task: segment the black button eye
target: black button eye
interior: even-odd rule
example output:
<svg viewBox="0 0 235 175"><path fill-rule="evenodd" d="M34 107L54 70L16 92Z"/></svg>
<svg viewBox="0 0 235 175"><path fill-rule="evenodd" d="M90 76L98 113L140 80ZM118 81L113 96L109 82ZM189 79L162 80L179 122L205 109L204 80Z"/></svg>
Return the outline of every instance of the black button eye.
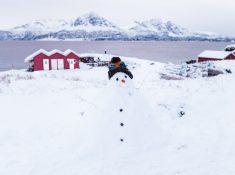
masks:
<svg viewBox="0 0 235 175"><path fill-rule="evenodd" d="M126 74L125 77L126 78L127 78Z"/></svg>
<svg viewBox="0 0 235 175"><path fill-rule="evenodd" d="M116 81L119 81L119 78L116 78Z"/></svg>

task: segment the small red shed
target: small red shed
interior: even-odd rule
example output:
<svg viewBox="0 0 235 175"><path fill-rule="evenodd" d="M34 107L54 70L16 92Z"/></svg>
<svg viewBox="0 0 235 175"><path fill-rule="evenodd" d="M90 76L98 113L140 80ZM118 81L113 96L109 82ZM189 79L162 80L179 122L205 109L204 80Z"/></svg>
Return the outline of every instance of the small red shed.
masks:
<svg viewBox="0 0 235 175"><path fill-rule="evenodd" d="M32 71L45 70L54 70L71 69L75 69L79 68L79 58L78 54L74 51L69 49L64 52L57 50L47 51L43 49L41 49L28 56L25 60L25 62L28 62Z"/></svg>
<svg viewBox="0 0 235 175"><path fill-rule="evenodd" d="M209 61L214 61L229 60L235 60L235 56L233 52L223 51L217 51L207 50L203 52L199 55L198 56L198 62Z"/></svg>

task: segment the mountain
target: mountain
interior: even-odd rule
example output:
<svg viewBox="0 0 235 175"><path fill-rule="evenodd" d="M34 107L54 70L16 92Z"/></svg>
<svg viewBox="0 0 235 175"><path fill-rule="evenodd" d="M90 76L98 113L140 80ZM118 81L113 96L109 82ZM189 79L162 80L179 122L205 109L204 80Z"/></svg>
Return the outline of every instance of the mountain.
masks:
<svg viewBox="0 0 235 175"><path fill-rule="evenodd" d="M89 13L84 15L73 20L36 20L30 23L15 27L9 30L5 31L0 31L0 40L120 40L128 37L123 30L106 19L94 13Z"/></svg>
<svg viewBox="0 0 235 175"><path fill-rule="evenodd" d="M158 19L150 19L152 20L142 21L135 21L134 25L130 28L129 27L130 35L131 33L133 39L138 40L217 40L221 40L225 39L226 41L226 37L222 37L213 33L199 32L194 32L175 24L172 22L168 20Z"/></svg>
<svg viewBox="0 0 235 175"><path fill-rule="evenodd" d="M100 16L95 13L91 12L92 13L89 13L77 18L73 23L73 26L78 27L84 26L87 27L98 27L96 28L100 27L101 30L105 28L110 28L114 30L118 30L120 28L118 27L111 22L104 18Z"/></svg>
<svg viewBox="0 0 235 175"><path fill-rule="evenodd" d="M51 20L53 19L36 20L26 24L18 26L8 30L0 30L0 40L207 40L224 41L231 40L230 38L222 37L218 35L208 33L198 32L192 32L187 29L175 24L171 21L159 19L153 19L145 21L136 21L130 28L126 30L116 25L110 21L100 16L95 13L91 12L72 20Z"/></svg>
<svg viewBox="0 0 235 175"><path fill-rule="evenodd" d="M170 21L165 21L161 19L150 19L152 20L137 22L139 21L135 21L134 26L129 29L135 37L136 36L150 36L154 35L158 37L174 37L179 36L184 37L182 36L188 35L188 30L179 26L175 24Z"/></svg>

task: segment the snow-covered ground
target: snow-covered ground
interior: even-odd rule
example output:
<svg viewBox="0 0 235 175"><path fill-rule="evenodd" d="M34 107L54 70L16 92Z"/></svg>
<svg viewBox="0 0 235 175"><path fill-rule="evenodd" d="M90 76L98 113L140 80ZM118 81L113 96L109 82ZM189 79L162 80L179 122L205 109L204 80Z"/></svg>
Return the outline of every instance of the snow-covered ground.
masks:
<svg viewBox="0 0 235 175"><path fill-rule="evenodd" d="M80 70L71 70L28 73L22 70L13 70L0 73L0 175L133 175L134 175L235 175L235 107L235 96L234 92L235 86L235 74L226 74L208 78L187 78L183 80L165 80L160 78L160 74L165 71L165 64L130 58L123 58L128 64L134 75L133 83L135 87L128 90L132 93L142 96L143 101L131 96L118 96L117 91L111 86L107 76L107 68L103 67L91 69L83 65ZM120 113L112 111L118 105L126 110L131 109L133 116L128 116L128 122L123 128L124 142L120 142L115 134L119 127L112 127L113 121L120 117ZM231 62L217 62L217 65L235 70L235 64ZM149 133L155 142L147 141L140 136ZM139 140L139 144L135 146L128 144L134 140ZM125 141L125 132L128 132L129 136ZM145 114L150 113L151 117L147 118ZM143 127L139 125L143 119ZM132 130L127 130L130 125ZM116 138L110 139L111 135ZM124 106L120 105L125 102Z"/></svg>

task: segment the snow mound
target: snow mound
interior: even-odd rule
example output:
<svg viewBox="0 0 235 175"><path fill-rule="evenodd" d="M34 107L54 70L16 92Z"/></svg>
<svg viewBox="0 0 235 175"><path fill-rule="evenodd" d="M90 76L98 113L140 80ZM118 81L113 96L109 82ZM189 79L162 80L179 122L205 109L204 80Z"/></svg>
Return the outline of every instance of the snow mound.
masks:
<svg viewBox="0 0 235 175"><path fill-rule="evenodd" d="M166 64L165 67L164 71L159 74L161 74L161 78L169 80L182 80L185 78L194 78L207 77L216 76L220 74L225 74L232 73L231 69L227 68L225 67L227 66L219 66L219 64L214 64L216 63L210 61L208 62L196 63L192 64L188 64L184 63L179 65L170 64Z"/></svg>

